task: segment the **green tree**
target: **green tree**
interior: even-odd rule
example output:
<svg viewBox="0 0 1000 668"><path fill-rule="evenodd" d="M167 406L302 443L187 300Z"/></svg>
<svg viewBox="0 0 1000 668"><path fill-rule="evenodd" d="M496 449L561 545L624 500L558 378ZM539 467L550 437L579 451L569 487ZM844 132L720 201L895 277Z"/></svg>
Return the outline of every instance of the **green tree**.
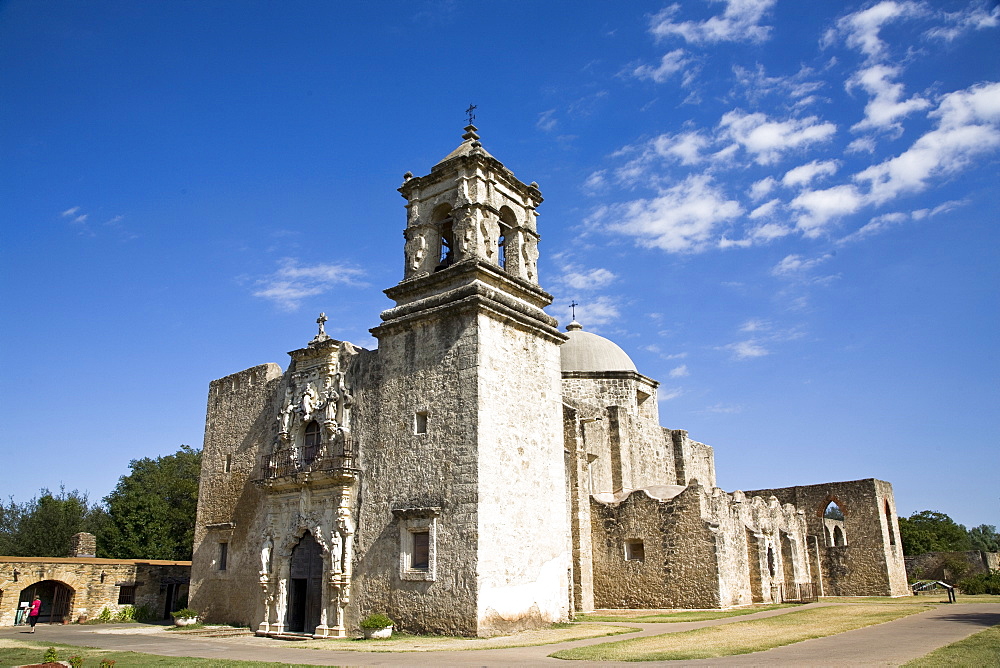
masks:
<svg viewBox="0 0 1000 668"><path fill-rule="evenodd" d="M983 524L969 530L969 537L972 544L972 549L988 552L1000 552L1000 534L997 533L996 526Z"/></svg>
<svg viewBox="0 0 1000 668"><path fill-rule="evenodd" d="M41 489L37 498L18 504L11 498L8 505L0 504L0 554L14 556L66 557L70 552L72 535L81 532L98 533L106 519L103 509L96 505L91 508L86 494L75 490L67 493L64 487L60 487L59 495L54 495L46 488Z"/></svg>
<svg viewBox="0 0 1000 668"><path fill-rule="evenodd" d="M907 518L899 518L900 533L904 554L910 556L935 551L965 551L973 549L968 532L964 526L955 522L948 515L934 511L926 510L913 513Z"/></svg>
<svg viewBox="0 0 1000 668"><path fill-rule="evenodd" d="M183 444L176 453L152 459L146 458L130 461L131 474L121 477L115 489L104 499L109 517L98 538L98 555L114 558L185 560L191 559L202 452Z"/></svg>

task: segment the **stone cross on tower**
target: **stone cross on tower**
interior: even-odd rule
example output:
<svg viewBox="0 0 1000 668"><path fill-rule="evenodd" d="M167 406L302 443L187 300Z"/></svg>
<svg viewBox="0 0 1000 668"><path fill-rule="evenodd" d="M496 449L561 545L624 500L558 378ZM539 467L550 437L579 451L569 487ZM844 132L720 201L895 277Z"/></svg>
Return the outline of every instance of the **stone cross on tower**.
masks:
<svg viewBox="0 0 1000 668"><path fill-rule="evenodd" d="M324 312L321 312L316 321L318 325L318 333L309 343L317 343L329 340L330 338L325 331L324 325L328 320Z"/></svg>
<svg viewBox="0 0 1000 668"><path fill-rule="evenodd" d="M468 125L472 125L475 119L475 115L474 111L477 109L477 105L470 104L469 108L465 112L468 117Z"/></svg>
<svg viewBox="0 0 1000 668"><path fill-rule="evenodd" d="M571 318L574 322L575 320L575 307L581 305L578 303L574 301L576 300L573 300L570 305L572 314Z"/></svg>

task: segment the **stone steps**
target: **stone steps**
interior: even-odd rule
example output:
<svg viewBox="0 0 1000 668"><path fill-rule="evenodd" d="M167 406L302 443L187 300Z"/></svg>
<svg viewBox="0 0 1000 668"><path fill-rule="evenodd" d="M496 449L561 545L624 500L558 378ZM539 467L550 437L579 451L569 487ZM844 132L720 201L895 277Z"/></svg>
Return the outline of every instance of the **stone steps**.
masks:
<svg viewBox="0 0 1000 668"><path fill-rule="evenodd" d="M251 636L255 633L248 628L222 627L204 627L197 629L174 631L174 634L192 635L202 637L228 637Z"/></svg>

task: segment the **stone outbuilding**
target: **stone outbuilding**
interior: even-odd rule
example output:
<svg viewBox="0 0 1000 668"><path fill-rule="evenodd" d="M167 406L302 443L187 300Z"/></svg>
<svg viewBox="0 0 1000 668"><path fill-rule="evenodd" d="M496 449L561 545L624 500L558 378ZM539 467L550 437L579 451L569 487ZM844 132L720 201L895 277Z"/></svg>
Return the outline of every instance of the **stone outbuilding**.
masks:
<svg viewBox="0 0 1000 668"><path fill-rule="evenodd" d="M191 561L96 559L96 545L93 534L82 533L74 536L71 555L65 558L0 556L0 625L14 625L20 605L29 602L37 595L42 601L39 623L64 623L84 621L99 616L105 608L115 615L123 606L144 606L154 620L166 619L187 600Z"/></svg>
<svg viewBox="0 0 1000 668"><path fill-rule="evenodd" d="M406 201L402 280L384 292L395 303L372 330L379 348L370 351L327 336L321 313L317 335L291 355L287 368L265 363L210 383L190 601L209 620L249 623L263 636L345 637L370 613L387 613L405 631L482 636L547 625L597 607L721 608L765 601L802 600L826 592L907 595L891 485L873 480L743 493L716 488L714 450L680 430L660 426L656 380L642 374L620 346L572 321L563 332L544 310L553 299L539 284L537 207L543 202L537 183L525 184L483 148L475 127L468 126L461 144L422 177L407 172L399 191ZM841 546L828 544L824 515L831 499L842 509Z"/></svg>

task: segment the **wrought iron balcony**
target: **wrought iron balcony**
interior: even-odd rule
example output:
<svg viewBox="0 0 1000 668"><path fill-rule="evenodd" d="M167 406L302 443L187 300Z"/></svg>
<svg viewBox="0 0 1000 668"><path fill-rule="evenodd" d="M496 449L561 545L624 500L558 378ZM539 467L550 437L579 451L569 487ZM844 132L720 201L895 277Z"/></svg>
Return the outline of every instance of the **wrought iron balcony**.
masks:
<svg viewBox="0 0 1000 668"><path fill-rule="evenodd" d="M326 444L318 446L307 446L300 449L292 448L284 448L260 457L260 469L254 480L260 483L270 483L290 479L325 479L344 476L355 478L354 458L350 453L335 455L329 453Z"/></svg>

